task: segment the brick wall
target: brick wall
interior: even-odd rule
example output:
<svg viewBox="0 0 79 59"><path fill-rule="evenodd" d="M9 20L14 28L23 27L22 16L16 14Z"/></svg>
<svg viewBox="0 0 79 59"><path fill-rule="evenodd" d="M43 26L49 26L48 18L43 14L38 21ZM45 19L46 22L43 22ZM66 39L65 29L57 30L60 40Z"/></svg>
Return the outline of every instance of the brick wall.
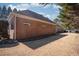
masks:
<svg viewBox="0 0 79 59"><path fill-rule="evenodd" d="M16 17L16 38L19 39L24 39L32 37L40 36L43 35L56 33L55 32L56 28L55 30L55 25L51 24L48 24L46 23L33 20L30 20L27 18L28 19L24 18Z"/></svg>

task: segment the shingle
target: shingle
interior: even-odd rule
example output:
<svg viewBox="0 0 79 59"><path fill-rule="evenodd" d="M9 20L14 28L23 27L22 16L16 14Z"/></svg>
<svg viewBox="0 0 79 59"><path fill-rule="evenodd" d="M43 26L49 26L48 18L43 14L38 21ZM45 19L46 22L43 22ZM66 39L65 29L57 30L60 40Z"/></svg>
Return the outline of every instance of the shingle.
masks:
<svg viewBox="0 0 79 59"><path fill-rule="evenodd" d="M24 10L22 11L18 11L18 13L24 15L29 16L35 18L46 21L50 22L54 22L49 19L50 18L44 17L44 16L32 11L28 10Z"/></svg>

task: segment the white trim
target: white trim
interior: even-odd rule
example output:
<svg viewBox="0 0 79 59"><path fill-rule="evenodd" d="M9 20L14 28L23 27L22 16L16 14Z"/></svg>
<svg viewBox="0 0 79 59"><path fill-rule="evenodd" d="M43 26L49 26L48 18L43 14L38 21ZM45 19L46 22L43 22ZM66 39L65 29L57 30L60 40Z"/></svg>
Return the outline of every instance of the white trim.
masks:
<svg viewBox="0 0 79 59"><path fill-rule="evenodd" d="M9 25L8 32L10 36L10 39L12 39L11 36L11 20L13 16L8 15L10 16L7 18Z"/></svg>

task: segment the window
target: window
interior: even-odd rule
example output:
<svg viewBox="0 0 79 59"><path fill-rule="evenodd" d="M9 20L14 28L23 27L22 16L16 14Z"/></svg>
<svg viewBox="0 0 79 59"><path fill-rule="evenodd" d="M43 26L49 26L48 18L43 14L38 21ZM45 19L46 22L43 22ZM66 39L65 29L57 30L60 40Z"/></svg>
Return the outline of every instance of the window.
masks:
<svg viewBox="0 0 79 59"><path fill-rule="evenodd" d="M42 25L43 28L48 27L46 25Z"/></svg>
<svg viewBox="0 0 79 59"><path fill-rule="evenodd" d="M22 23L25 25L31 26L31 24L29 23Z"/></svg>

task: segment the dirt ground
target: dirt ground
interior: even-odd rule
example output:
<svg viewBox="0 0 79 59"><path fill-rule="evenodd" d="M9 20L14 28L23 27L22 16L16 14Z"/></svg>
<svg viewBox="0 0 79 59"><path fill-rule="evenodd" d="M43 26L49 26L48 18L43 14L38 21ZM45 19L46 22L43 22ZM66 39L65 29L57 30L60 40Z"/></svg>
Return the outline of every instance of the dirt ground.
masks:
<svg viewBox="0 0 79 59"><path fill-rule="evenodd" d="M67 55L68 56L75 55L79 55L79 33L61 33L61 34L50 36L46 38L44 38L37 40L32 41L20 42L16 42L18 43L14 45L12 44L11 46L11 43L9 47L9 44L5 45L4 47L0 47L0 55L5 55L3 56L8 55L11 56L9 55L15 56L19 55L20 56L26 56L24 55L29 56L35 56L33 55L38 56L50 56L48 55L53 56L55 56L60 55L58 56L63 55Z"/></svg>

